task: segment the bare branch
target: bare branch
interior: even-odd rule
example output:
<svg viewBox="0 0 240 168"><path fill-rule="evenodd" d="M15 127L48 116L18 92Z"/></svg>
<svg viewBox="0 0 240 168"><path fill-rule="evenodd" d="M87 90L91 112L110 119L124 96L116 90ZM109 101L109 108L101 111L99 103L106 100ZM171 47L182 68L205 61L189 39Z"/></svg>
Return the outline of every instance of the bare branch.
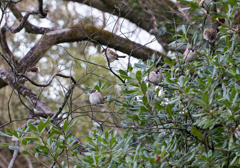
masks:
<svg viewBox="0 0 240 168"><path fill-rule="evenodd" d="M12 168L16 159L18 155L19 149L15 149L17 150L14 150L13 156L9 164L8 168ZM15 147L19 148L19 141L16 141L16 143Z"/></svg>
<svg viewBox="0 0 240 168"><path fill-rule="evenodd" d="M161 56L161 59L164 60L164 58L171 60L168 56L162 53L149 48L145 46L116 35L114 35L110 32L100 29L102 28L97 28L91 25L85 24L77 25L68 28L53 31L46 33L26 55L19 63L20 67L24 69L36 64L38 60L44 56L44 55L53 45L65 42L86 41L91 41L98 44L107 46L128 54L136 58L144 60L151 58L152 54L155 53L159 56ZM108 42L111 41L111 43Z"/></svg>
<svg viewBox="0 0 240 168"><path fill-rule="evenodd" d="M58 28L53 27L49 28L39 27L31 24L30 22L26 21L24 27L26 31L26 32L36 34L43 34L49 31L55 30ZM21 20L23 17L17 6L18 5L12 4L9 7L9 8L12 12L15 17L19 20Z"/></svg>
<svg viewBox="0 0 240 168"><path fill-rule="evenodd" d="M13 28L7 25L7 22L4 27L5 27L5 29L10 31L10 32L15 34L16 33L20 32L24 27L26 23L28 18L30 15L34 15L39 14L39 10L31 10L33 11L28 11L24 17L22 17L21 21L18 27L17 28Z"/></svg>
<svg viewBox="0 0 240 168"><path fill-rule="evenodd" d="M49 115L52 113L53 113L49 107L47 105L37 98L35 94L30 91L32 90L30 90L26 87L20 83L15 80L17 80L13 73L0 68L0 78L2 79L10 86L14 89L16 89L20 94L28 99L33 105L37 110L45 112L48 116Z"/></svg>
<svg viewBox="0 0 240 168"><path fill-rule="evenodd" d="M40 15L38 16L41 18L45 18L47 15L47 10L43 10L43 0L38 0L39 5L38 3L39 11Z"/></svg>

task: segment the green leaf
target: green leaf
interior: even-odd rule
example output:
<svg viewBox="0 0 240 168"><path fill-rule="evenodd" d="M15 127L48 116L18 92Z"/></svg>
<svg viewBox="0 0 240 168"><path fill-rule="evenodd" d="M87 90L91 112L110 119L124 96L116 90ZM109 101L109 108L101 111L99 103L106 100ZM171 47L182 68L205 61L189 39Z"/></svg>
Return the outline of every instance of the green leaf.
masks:
<svg viewBox="0 0 240 168"><path fill-rule="evenodd" d="M148 66L144 64L135 63L134 66L138 68L148 68Z"/></svg>
<svg viewBox="0 0 240 168"><path fill-rule="evenodd" d="M198 9L200 7L198 5L192 2L191 4L190 2L190 7L193 9Z"/></svg>
<svg viewBox="0 0 240 168"><path fill-rule="evenodd" d="M9 145L9 149L12 150L18 150L19 148L20 147L10 146Z"/></svg>
<svg viewBox="0 0 240 168"><path fill-rule="evenodd" d="M187 34L186 27L185 25L182 25L182 30L185 35Z"/></svg>
<svg viewBox="0 0 240 168"><path fill-rule="evenodd" d="M110 141L110 147L113 147L113 144L116 142L114 137L113 135Z"/></svg>
<svg viewBox="0 0 240 168"><path fill-rule="evenodd" d="M136 79L139 81L143 80L142 79L141 75L141 71L137 71L136 74Z"/></svg>
<svg viewBox="0 0 240 168"><path fill-rule="evenodd" d="M166 81L170 84L177 84L168 78L166 78Z"/></svg>
<svg viewBox="0 0 240 168"><path fill-rule="evenodd" d="M7 146L9 145L5 143L1 143L2 146Z"/></svg>
<svg viewBox="0 0 240 168"><path fill-rule="evenodd" d="M9 134L13 135L11 131L6 127L5 126L5 131Z"/></svg>
<svg viewBox="0 0 240 168"><path fill-rule="evenodd" d="M13 137L11 136L0 131L0 136L9 137Z"/></svg>
<svg viewBox="0 0 240 168"><path fill-rule="evenodd" d="M107 86L108 82L107 80L105 83L101 88L102 91L106 86Z"/></svg>
<svg viewBox="0 0 240 168"><path fill-rule="evenodd" d="M12 133L15 137L19 138L19 137L16 131L14 130L13 129Z"/></svg>
<svg viewBox="0 0 240 168"><path fill-rule="evenodd" d="M144 95L146 94L147 90L147 86L145 82L143 81L142 80L141 89Z"/></svg>
<svg viewBox="0 0 240 168"><path fill-rule="evenodd" d="M120 69L119 72L121 75L128 76L126 72L125 71Z"/></svg>
<svg viewBox="0 0 240 168"><path fill-rule="evenodd" d="M46 125L47 126L50 121L50 117L48 116L47 120L45 121L43 125L45 129Z"/></svg>
<svg viewBox="0 0 240 168"><path fill-rule="evenodd" d="M233 6L235 6L237 1L235 0L228 0L229 4Z"/></svg>
<svg viewBox="0 0 240 168"><path fill-rule="evenodd" d="M38 129L40 133L41 133L44 128L44 125L41 119L38 125Z"/></svg>
<svg viewBox="0 0 240 168"><path fill-rule="evenodd" d="M135 89L133 90L123 90L122 92L125 94L131 94L136 92L138 90Z"/></svg>
<svg viewBox="0 0 240 168"><path fill-rule="evenodd" d="M230 104L228 100L226 98L224 101L226 107L230 108Z"/></svg>
<svg viewBox="0 0 240 168"><path fill-rule="evenodd" d="M71 136L72 138L73 132L70 132L67 136L66 139L70 138Z"/></svg>
<svg viewBox="0 0 240 168"><path fill-rule="evenodd" d="M30 153L24 150L23 152L22 150L22 154L25 155L32 155Z"/></svg>
<svg viewBox="0 0 240 168"><path fill-rule="evenodd" d="M79 120L75 120L73 123L73 124L70 125L69 129L73 127L78 121Z"/></svg>
<svg viewBox="0 0 240 168"><path fill-rule="evenodd" d="M205 104L207 105L208 103L208 92L207 91L203 93L202 98Z"/></svg>
<svg viewBox="0 0 240 168"><path fill-rule="evenodd" d="M184 86L184 82L185 78L186 77L182 76L179 78L180 87L183 87Z"/></svg>
<svg viewBox="0 0 240 168"><path fill-rule="evenodd" d="M228 12L228 6L226 2L222 0L221 1L222 3L226 12L227 14Z"/></svg>
<svg viewBox="0 0 240 168"><path fill-rule="evenodd" d="M164 57L164 62L167 64L172 65L171 61L169 59L165 58Z"/></svg>
<svg viewBox="0 0 240 168"><path fill-rule="evenodd" d="M161 107L160 103L157 103L155 104L159 111L160 110L165 110L163 111L167 110L162 106Z"/></svg>
<svg viewBox="0 0 240 168"><path fill-rule="evenodd" d="M167 109L166 109L168 113L168 114L172 115L173 114L172 111L172 104L168 104L167 107Z"/></svg>
<svg viewBox="0 0 240 168"><path fill-rule="evenodd" d="M191 130L192 134L196 136L201 139L203 139L203 136L200 130L199 131L196 127L192 126Z"/></svg>
<svg viewBox="0 0 240 168"><path fill-rule="evenodd" d="M212 126L215 121L215 119L213 119L211 120L204 125L203 128L206 129Z"/></svg>
<svg viewBox="0 0 240 168"><path fill-rule="evenodd" d="M36 132L39 132L36 127L29 122L28 121L28 125L30 129Z"/></svg>
<svg viewBox="0 0 240 168"><path fill-rule="evenodd" d="M22 143L25 147L27 144L27 140L25 138L22 140Z"/></svg>
<svg viewBox="0 0 240 168"><path fill-rule="evenodd" d="M64 132L66 132L68 125L68 120L65 120L63 127L62 127Z"/></svg>
<svg viewBox="0 0 240 168"><path fill-rule="evenodd" d="M134 114L133 117L134 120L136 121L140 120L139 119L138 115Z"/></svg>

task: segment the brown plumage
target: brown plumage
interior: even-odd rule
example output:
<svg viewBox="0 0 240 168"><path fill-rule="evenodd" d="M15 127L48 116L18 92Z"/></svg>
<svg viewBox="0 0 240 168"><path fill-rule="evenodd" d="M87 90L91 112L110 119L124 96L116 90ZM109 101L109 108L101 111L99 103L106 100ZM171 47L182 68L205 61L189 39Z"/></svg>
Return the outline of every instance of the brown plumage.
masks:
<svg viewBox="0 0 240 168"><path fill-rule="evenodd" d="M103 104L103 102L104 98L103 98L102 94L95 89L93 89L90 93L89 100L91 104Z"/></svg>
<svg viewBox="0 0 240 168"><path fill-rule="evenodd" d="M211 43L215 42L217 38L217 30L216 30L212 27L208 27L210 28L205 29L203 35L205 39Z"/></svg>
<svg viewBox="0 0 240 168"><path fill-rule="evenodd" d="M33 81L34 81L38 78L39 72L39 68L35 66L31 66L33 67L28 68L26 71L25 75L30 79Z"/></svg>
<svg viewBox="0 0 240 168"><path fill-rule="evenodd" d="M109 49L103 49L101 52L103 56L103 57L107 62L107 57L108 59L108 60L110 63L116 61L114 60L118 60L118 58L124 58L127 56L120 56L115 52Z"/></svg>
<svg viewBox="0 0 240 168"><path fill-rule="evenodd" d="M149 73L148 80L153 83L157 85L161 82L162 82L163 78L163 75L157 67L156 69L155 69Z"/></svg>
<svg viewBox="0 0 240 168"><path fill-rule="evenodd" d="M193 61L197 58L197 54L195 50L191 47L188 47L183 54L183 59L185 63L186 61L187 65L188 63Z"/></svg>

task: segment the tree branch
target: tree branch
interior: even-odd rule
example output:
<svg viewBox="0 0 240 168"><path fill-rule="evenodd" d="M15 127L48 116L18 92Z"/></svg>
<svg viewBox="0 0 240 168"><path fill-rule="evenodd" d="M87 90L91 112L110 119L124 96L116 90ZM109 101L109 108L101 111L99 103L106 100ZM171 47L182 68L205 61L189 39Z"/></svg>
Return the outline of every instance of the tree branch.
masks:
<svg viewBox="0 0 240 168"><path fill-rule="evenodd" d="M153 16L149 13L145 11L139 3L140 2L133 2L118 0L84 0L63 0L66 1L70 1L75 2L82 3L108 13L127 19L131 22L135 24L139 27L145 30L156 37L159 43L165 48L167 48L172 39L171 39L169 34L167 33L163 34L159 34L154 31L153 22L159 23L163 21L173 22L172 20L173 18L177 20L184 21L182 22L187 21L187 18L179 12L177 7L175 3L169 0L165 0L164 3L161 3L161 9L160 11L156 10L154 12L154 16L157 20L152 20ZM152 5L159 7L159 5L157 2ZM171 6L173 11L169 12L169 6Z"/></svg>
<svg viewBox="0 0 240 168"><path fill-rule="evenodd" d="M18 155L19 149L15 149L17 150L14 150L13 156L9 164L8 168L12 168L16 159ZM19 148L19 141L16 141L16 143L15 147Z"/></svg>
<svg viewBox="0 0 240 168"><path fill-rule="evenodd" d="M76 25L69 28L62 29L53 31L46 33L26 55L19 63L20 67L24 69L36 64L39 59L43 57L46 52L54 45L65 42L86 41L90 41L101 45L105 45L127 54L131 54L133 57L144 60L151 58L152 54L155 53L163 60L166 58L172 60L168 56L162 53L149 48L145 46L131 41L122 37L115 35L108 31L86 24L79 24L81 25Z"/></svg>
<svg viewBox="0 0 240 168"><path fill-rule="evenodd" d="M26 32L34 34L43 34L49 31L55 30L58 28L53 27L49 28L39 27L31 24L30 22L26 21L24 25L24 27L26 31ZM19 20L20 20L24 17L23 16L16 5L12 3L13 4L9 5L9 8L12 12L15 17ZM46 9L45 12L47 11Z"/></svg>

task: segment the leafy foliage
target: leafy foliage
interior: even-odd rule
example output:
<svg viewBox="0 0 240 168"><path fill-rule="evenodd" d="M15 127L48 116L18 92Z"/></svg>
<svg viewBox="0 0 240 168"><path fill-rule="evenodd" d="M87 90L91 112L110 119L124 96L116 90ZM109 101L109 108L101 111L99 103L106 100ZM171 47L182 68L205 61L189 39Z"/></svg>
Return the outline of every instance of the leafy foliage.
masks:
<svg viewBox="0 0 240 168"><path fill-rule="evenodd" d="M19 147L24 155L31 155L37 159L41 155L56 163L58 167L69 167L70 163L76 167L179 167L232 167L240 165L239 148L239 140L234 137L235 128L239 125L240 101L239 97L240 91L239 76L240 78L239 33L238 27L234 27L233 15L239 8L239 1L233 0L229 1L220 1L215 4L219 7L224 8L225 12L219 13L210 13L210 19L217 20L220 16L225 18L225 23L219 27L219 37L214 47L204 40L200 29L189 24L177 26L175 37L176 41L170 45L190 45L196 47L199 58L190 64L185 64L182 58L182 54L176 51L172 53L177 57L171 60L165 59L163 63L154 53L151 60L141 61L133 65L130 63L127 70L119 69L118 74L124 81L122 93L124 99L108 100L108 104L117 106L117 110L123 114L120 116L121 122L118 126L117 122L115 127L125 130L124 135L117 135L117 130L103 131L92 130L85 139L87 143L83 146L89 151L81 155L70 130L74 124L70 126L67 120L60 122L60 126L50 122L50 118L35 125L28 123L27 128L10 131L6 128L7 134L0 132L0 135L20 142L21 146ZM192 18L192 22L200 23L205 9L192 1L178 0L189 4L190 14L197 16ZM164 76L164 81L157 86L147 81L148 74L160 63L163 65L159 67ZM94 88L100 91L108 84L100 80ZM27 147L31 143L35 144L34 151ZM65 157L61 163L59 158L62 153L65 153ZM3 143L2 146L9 146L13 151L17 148ZM215 3L210 3L210 9Z"/></svg>

